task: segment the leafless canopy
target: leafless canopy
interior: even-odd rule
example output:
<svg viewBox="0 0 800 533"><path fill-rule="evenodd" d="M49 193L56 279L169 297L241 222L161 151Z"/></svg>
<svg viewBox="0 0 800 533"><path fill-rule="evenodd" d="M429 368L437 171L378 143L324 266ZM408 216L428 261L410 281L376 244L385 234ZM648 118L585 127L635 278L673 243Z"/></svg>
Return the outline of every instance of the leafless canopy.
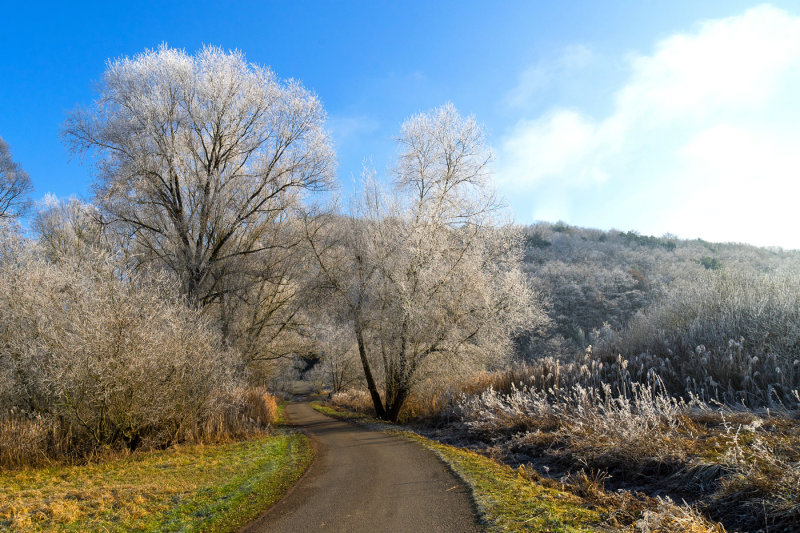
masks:
<svg viewBox="0 0 800 533"><path fill-rule="evenodd" d="M194 55L164 46L132 57L109 61L93 108L75 110L67 120L64 133L74 153L90 152L96 157L98 173L97 201L109 220L127 227L143 261L154 260L177 274L189 299L202 307L218 300L226 290L222 273L237 259L262 252L277 245L269 238L291 208L297 205L303 192L326 187L331 181L334 157L323 124L324 112L318 99L294 80L280 81L269 69L247 63L241 53L206 47Z"/></svg>
<svg viewBox="0 0 800 533"><path fill-rule="evenodd" d="M510 352L510 336L521 324L544 319L520 271L518 234L513 228L503 225L498 215L499 206L488 183L490 154L475 119L461 117L451 104L427 113L412 117L403 126L399 143L401 152L393 172L394 188L386 192L371 175L366 176L364 192L354 203L351 216L332 221L327 231L328 239L313 236L309 240L314 246L324 276L339 298L344 320L351 326L366 379L378 417L396 420L405 400L422 379L444 374L449 376L502 361ZM383 382L383 399L377 388Z"/></svg>
<svg viewBox="0 0 800 533"><path fill-rule="evenodd" d="M0 137L0 219L16 217L23 213L30 206L27 196L33 189L30 178L20 165L13 160L7 143Z"/></svg>

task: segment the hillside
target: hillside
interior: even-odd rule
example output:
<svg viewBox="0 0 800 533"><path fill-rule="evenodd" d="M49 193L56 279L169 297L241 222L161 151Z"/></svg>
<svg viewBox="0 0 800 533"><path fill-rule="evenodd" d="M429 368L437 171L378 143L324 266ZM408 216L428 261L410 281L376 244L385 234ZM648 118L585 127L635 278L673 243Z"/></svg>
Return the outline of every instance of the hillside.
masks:
<svg viewBox="0 0 800 533"><path fill-rule="evenodd" d="M697 280L709 274L736 273L747 275L800 275L800 251L758 247L734 243L713 243L698 239L687 240L668 235L658 237L641 235L634 232L608 231L572 226L562 223L541 222L524 227L525 245L524 268L532 284L547 301L552 326L537 338L532 331L520 347L520 355L527 358L560 352L562 356L580 352L597 340L597 332L606 324L614 331L622 331L636 313L665 297L675 282Z"/></svg>

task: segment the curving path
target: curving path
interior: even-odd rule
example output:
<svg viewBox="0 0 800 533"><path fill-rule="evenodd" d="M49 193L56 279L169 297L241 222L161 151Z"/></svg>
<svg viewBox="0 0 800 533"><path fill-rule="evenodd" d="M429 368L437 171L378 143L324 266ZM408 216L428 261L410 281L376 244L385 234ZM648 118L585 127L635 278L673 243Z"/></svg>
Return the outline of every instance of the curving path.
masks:
<svg viewBox="0 0 800 533"><path fill-rule="evenodd" d="M290 404L285 411L293 424L308 435L316 447L317 455L309 470L288 495L258 519L242 529L244 533L267 532L297 533L326 531L355 533L366 532L406 532L423 533L446 532L469 533L483 530L476 522L474 508L467 489L434 454L415 444L389 435L325 416L317 412L307 403Z"/></svg>

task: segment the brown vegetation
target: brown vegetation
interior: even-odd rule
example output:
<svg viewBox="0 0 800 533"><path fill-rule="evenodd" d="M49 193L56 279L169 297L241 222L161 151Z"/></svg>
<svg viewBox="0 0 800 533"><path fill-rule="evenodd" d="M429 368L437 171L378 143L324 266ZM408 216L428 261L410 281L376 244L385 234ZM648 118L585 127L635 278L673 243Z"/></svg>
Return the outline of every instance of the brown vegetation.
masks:
<svg viewBox="0 0 800 533"><path fill-rule="evenodd" d="M160 448L179 442L214 440L266 427L274 420L275 402L264 390L242 389L235 354L225 347L206 319L181 301L168 278L152 273L133 273L107 252L89 248L76 255L62 255L54 262L43 255L35 243L27 242L7 228L1 244L4 254L0 267L0 456L3 466L37 465L54 458L77 459L112 449Z"/></svg>
<svg viewBox="0 0 800 533"><path fill-rule="evenodd" d="M505 372L485 373L463 387L461 396L451 391L442 405L434 402L443 396L429 396L427 406L415 408L424 415L415 421L422 431L445 442L462 445L516 466L524 466L541 479L557 483L585 498L589 496L619 508L621 524L646 520L666 530L679 522L694 523L692 517L720 521L735 530L754 531L763 527L790 528L797 524L800 507L800 426L793 411L757 411L711 406L696 398L685 400L668 395L662 382L636 383L618 362L613 381L603 365L591 359L580 365L544 360ZM363 410L369 406L364 397L355 393L342 393L331 399L340 405ZM423 403L418 395L409 405ZM691 501L692 508L674 502Z"/></svg>

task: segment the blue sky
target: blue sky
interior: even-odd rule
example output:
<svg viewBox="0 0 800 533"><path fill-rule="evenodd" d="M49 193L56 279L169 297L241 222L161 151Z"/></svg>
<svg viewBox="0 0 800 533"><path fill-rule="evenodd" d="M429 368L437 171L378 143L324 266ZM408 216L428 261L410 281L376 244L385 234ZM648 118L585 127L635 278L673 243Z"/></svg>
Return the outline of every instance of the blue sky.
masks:
<svg viewBox="0 0 800 533"><path fill-rule="evenodd" d="M452 101L463 114L474 114L485 127L496 155L497 185L519 222L560 219L573 224L715 240L800 248L800 210L795 207L800 191L800 9L798 2L655 1L607 2L376 2L241 2L65 3L5 2L1 10L5 19L0 37L0 133L34 181L37 199L47 192L91 198L92 167L70 160L58 134L66 112L78 104L88 104L108 58L134 54L163 42L193 52L206 43L243 51L250 61L270 66L280 76L297 78L319 95L329 115L329 127L337 149L340 184L346 193L367 157L381 171L390 163L399 126L409 115Z"/></svg>

